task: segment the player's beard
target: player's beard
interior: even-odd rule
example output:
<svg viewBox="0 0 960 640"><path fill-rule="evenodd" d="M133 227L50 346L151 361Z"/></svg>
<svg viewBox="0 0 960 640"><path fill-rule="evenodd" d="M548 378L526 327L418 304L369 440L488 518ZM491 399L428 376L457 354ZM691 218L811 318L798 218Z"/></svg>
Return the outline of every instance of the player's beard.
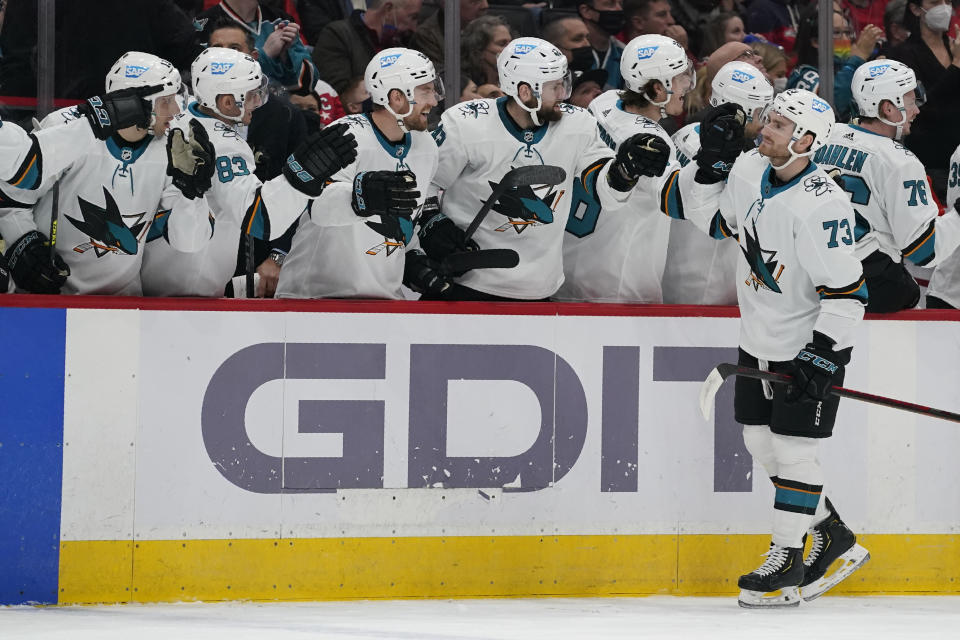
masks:
<svg viewBox="0 0 960 640"><path fill-rule="evenodd" d="M419 111L415 111L413 114L403 119L404 124L409 131L426 131L428 126L427 115ZM422 115L424 119L420 119Z"/></svg>
<svg viewBox="0 0 960 640"><path fill-rule="evenodd" d="M559 121L562 116L562 112L556 108L556 103L555 105L548 107L541 106L536 112L538 119L541 124L545 124L551 122ZM532 109L537 107L537 98L532 98L524 103L524 105Z"/></svg>

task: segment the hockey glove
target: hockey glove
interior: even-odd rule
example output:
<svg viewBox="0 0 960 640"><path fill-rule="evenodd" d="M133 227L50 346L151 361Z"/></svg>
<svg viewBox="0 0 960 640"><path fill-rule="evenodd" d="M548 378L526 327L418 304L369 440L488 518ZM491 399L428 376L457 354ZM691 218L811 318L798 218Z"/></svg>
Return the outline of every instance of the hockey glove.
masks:
<svg viewBox="0 0 960 640"><path fill-rule="evenodd" d="M210 188L213 175L216 152L205 129L194 117L189 122L191 137L187 140L182 129L172 128L167 139L167 175L172 177L174 185L189 199L199 198Z"/></svg>
<svg viewBox="0 0 960 640"><path fill-rule="evenodd" d="M464 243L465 231L459 227L451 220L437 210L431 217L421 224L418 233L420 245L429 257L440 262L452 253L479 249L477 243L469 238ZM423 211L429 211L426 204Z"/></svg>
<svg viewBox="0 0 960 640"><path fill-rule="evenodd" d="M25 234L8 248L6 256L10 272L18 288L32 293L45 294L58 294L70 273L69 267L56 252L51 262L51 251L48 238L41 232L34 230Z"/></svg>
<svg viewBox="0 0 960 640"><path fill-rule="evenodd" d="M3 255L0 253L0 293L5 293L9 290L10 275L6 261Z"/></svg>
<svg viewBox="0 0 960 640"><path fill-rule="evenodd" d="M734 103L726 103L709 109L700 126L700 150L695 157L698 167L694 180L701 184L713 184L725 180L743 149L744 126L746 119L743 109Z"/></svg>
<svg viewBox="0 0 960 640"><path fill-rule="evenodd" d="M626 192L633 188L641 176L651 177L663 175L669 160L670 149L666 142L657 135L646 133L638 133L623 141L618 148L616 158L608 173L608 182L612 188L622 192Z"/></svg>
<svg viewBox="0 0 960 640"><path fill-rule="evenodd" d="M799 401L821 401L827 398L835 381L842 381L845 367L850 361L852 347L837 351L832 350L835 342L827 336L814 330L812 341L806 345L788 365L783 372L792 376L794 380L787 386L786 401L792 403Z"/></svg>
<svg viewBox="0 0 960 640"><path fill-rule="evenodd" d="M368 217L372 215L391 216L398 216L410 219L417 206L417 201L420 196L414 174L409 171L398 172L392 171L366 171L357 174L353 182L352 208L359 217Z"/></svg>
<svg viewBox="0 0 960 640"><path fill-rule="evenodd" d="M77 107L79 113L87 118L94 134L99 140L106 140L118 130L134 126L145 129L149 128L153 110L151 102L143 97L154 94L163 88L159 85L153 85L146 87L139 87L124 89L90 98Z"/></svg>
<svg viewBox="0 0 960 640"><path fill-rule="evenodd" d="M308 197L314 198L320 195L329 179L338 171L354 162L357 155L357 143L353 133L349 132L348 124L340 123L323 129L311 135L289 156L283 167L283 174L290 185Z"/></svg>
<svg viewBox="0 0 960 640"><path fill-rule="evenodd" d="M435 298L451 287L452 282L441 273L438 263L430 258L423 252L419 250L411 250L406 253L403 283L411 289L429 298Z"/></svg>

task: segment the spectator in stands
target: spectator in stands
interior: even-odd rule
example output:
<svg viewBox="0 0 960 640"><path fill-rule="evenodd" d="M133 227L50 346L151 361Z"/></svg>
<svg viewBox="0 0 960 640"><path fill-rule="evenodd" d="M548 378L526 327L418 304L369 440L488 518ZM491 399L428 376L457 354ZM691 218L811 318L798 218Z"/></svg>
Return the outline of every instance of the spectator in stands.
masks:
<svg viewBox="0 0 960 640"><path fill-rule="evenodd" d="M759 34L769 41L784 47L787 51L792 51L797 33L794 24L794 18L791 14L791 2L787 0L752 0L747 7L746 20L746 30L750 33Z"/></svg>
<svg viewBox="0 0 960 640"><path fill-rule="evenodd" d="M364 112L364 103L370 99L370 95L366 88L363 76L359 76L350 80L346 89L340 93L341 103L347 116Z"/></svg>
<svg viewBox="0 0 960 640"><path fill-rule="evenodd" d="M789 59L783 48L778 45L764 41L757 40L749 44L751 47L760 57L763 65L767 72L767 76L774 88L776 93L781 92L786 89L787 79L787 71Z"/></svg>
<svg viewBox="0 0 960 640"><path fill-rule="evenodd" d="M851 83L855 70L873 56L874 49L882 32L880 28L874 25L867 25L856 41L851 44L852 31L846 18L838 11L833 11L833 34L832 45L834 56L834 89L832 100L838 122L846 122L850 116L852 103ZM798 88L819 93L820 77L817 67L819 63L818 12L816 5L810 5L801 15L796 41L798 64L788 78L787 89Z"/></svg>
<svg viewBox="0 0 960 640"><path fill-rule="evenodd" d="M306 121L307 133L309 135L323 128L328 124L346 115L338 95L328 83L321 80L314 87L313 91L307 95L290 94L289 99L293 106L300 109Z"/></svg>
<svg viewBox="0 0 960 640"><path fill-rule="evenodd" d="M625 40L628 42L638 36L648 34L665 35L672 37L668 31L669 27L676 25L670 3L666 0L625 0L624 5L624 12L626 16L626 27L624 32Z"/></svg>
<svg viewBox="0 0 960 640"><path fill-rule="evenodd" d="M880 55L886 57L891 57L892 50L905 42L910 34L904 23L907 0L891 0L886 6L883 23L885 40L881 48Z"/></svg>
<svg viewBox="0 0 960 640"><path fill-rule="evenodd" d="M353 3L349 0L297 0L296 9L301 19L301 32L307 43L312 46L316 44L320 33L331 22L347 19L353 11Z"/></svg>
<svg viewBox="0 0 960 640"><path fill-rule="evenodd" d="M576 106L587 108L592 101L603 92L603 88L606 84L607 78L607 74L605 70L599 69L594 69L580 72L575 72L572 87L571 95L567 102Z"/></svg>
<svg viewBox="0 0 960 640"><path fill-rule="evenodd" d="M732 11L732 9L721 10L719 0L670 0L672 18L677 24L682 27L699 47L701 50L707 24L716 18L718 14ZM712 47L711 51L717 48L724 41L719 41Z"/></svg>
<svg viewBox="0 0 960 640"><path fill-rule="evenodd" d="M438 73L442 75L444 66L444 10L442 6L419 24L410 41L411 47L427 55L433 63ZM482 16L486 13L489 6L487 0L459 0L460 6L460 28L462 32L469 23ZM496 77L495 58L494 56L494 77Z"/></svg>
<svg viewBox="0 0 960 640"><path fill-rule="evenodd" d="M477 91L478 88L475 82L469 78L466 74L461 74L460 79L460 83L461 91L457 103L478 99L481 97Z"/></svg>
<svg viewBox="0 0 960 640"><path fill-rule="evenodd" d="M498 83L497 56L511 40L512 36L508 25L502 17L495 15L485 15L472 20L463 31L461 37L461 71L478 85Z"/></svg>
<svg viewBox="0 0 960 640"><path fill-rule="evenodd" d="M890 0L843 0L842 7L848 16L855 33L859 33L869 24L882 28L884 24L884 15L886 6Z"/></svg>
<svg viewBox="0 0 960 640"><path fill-rule="evenodd" d="M200 42L209 42L210 33L214 25L225 19L231 20L254 36L255 47L259 54L258 60L267 77L292 91L308 94L317 78L317 71L310 58L309 52L300 39L300 27L289 14L278 10L267 4L262 4L257 0L223 0L218 4L198 14L194 20L194 26L200 33Z"/></svg>
<svg viewBox="0 0 960 640"><path fill-rule="evenodd" d="M578 13L588 28L588 39L591 46L594 60L592 68L605 69L608 74L608 87L613 88L620 88L622 84L620 69L620 61L624 44L614 37L624 29L626 22L622 0L590 0L590 3L582 3L577 6Z"/></svg>
<svg viewBox="0 0 960 640"><path fill-rule="evenodd" d="M960 33L955 32L951 38L947 32L952 13L951 4L945 0L908 0L905 19L910 35L906 42L891 51L891 57L906 64L914 70L918 81L925 89L927 101L913 125L911 134L906 138L906 146L917 155L927 169L938 197L943 198L946 192L946 172L951 154L960 142L960 120L956 116L956 109L960 101Z"/></svg>
<svg viewBox="0 0 960 640"><path fill-rule="evenodd" d="M506 95L504 91L500 89L498 85L494 84L484 84L477 87L477 94L482 98L499 98Z"/></svg>
<svg viewBox="0 0 960 640"><path fill-rule="evenodd" d="M422 5L422 0L368 0L366 11L356 10L346 19L332 22L325 27L319 35L313 51L313 59L319 71L319 77L329 83L338 93L343 94L353 78L362 77L368 63L377 52L385 48L403 45L417 26L417 17Z"/></svg>
<svg viewBox="0 0 960 640"><path fill-rule="evenodd" d="M541 31L541 37L559 48L567 59L569 68L572 73L582 72L592 69L594 65L594 53L590 44L588 28L581 18L574 16L557 18L546 24Z"/></svg>
<svg viewBox="0 0 960 640"><path fill-rule="evenodd" d="M702 59L706 58L722 45L728 42L742 42L745 36L744 23L740 16L732 12L725 12L719 14L707 23L702 32L701 44L698 55Z"/></svg>
<svg viewBox="0 0 960 640"><path fill-rule="evenodd" d="M54 58L55 70L54 91L56 97L81 99L102 93L104 75L124 52L134 50L155 54L169 61L179 69L186 69L202 49L195 41L195 32L188 18L172 0L100 0L96 3L59 0L56 4L57 39ZM36 1L17 0L9 3L5 13L5 28L0 36L0 48L4 52L0 62L0 85L6 95L37 96L36 58L38 13Z"/></svg>

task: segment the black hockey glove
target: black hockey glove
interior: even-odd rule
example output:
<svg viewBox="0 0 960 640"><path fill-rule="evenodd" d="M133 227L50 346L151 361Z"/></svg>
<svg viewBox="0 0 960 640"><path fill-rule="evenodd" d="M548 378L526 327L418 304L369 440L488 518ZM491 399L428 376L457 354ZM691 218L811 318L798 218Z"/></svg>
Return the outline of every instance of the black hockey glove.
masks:
<svg viewBox="0 0 960 640"><path fill-rule="evenodd" d="M608 173L608 182L612 188L622 192L628 191L634 187L641 176L651 177L663 175L669 160L670 149L666 142L658 136L648 133L638 133L628 138L619 145L616 157Z"/></svg>
<svg viewBox="0 0 960 640"><path fill-rule="evenodd" d="M409 171L398 172L392 171L365 171L357 174L353 182L352 207L359 217L368 217L372 215L391 216L398 216L410 219L417 206L417 200L420 196L414 174Z"/></svg>
<svg viewBox="0 0 960 640"><path fill-rule="evenodd" d="M10 279L10 274L6 260L2 254L0 254L0 294L5 293L8 291Z"/></svg>
<svg viewBox="0 0 960 640"><path fill-rule="evenodd" d="M166 174L171 176L174 184L188 199L200 198L210 187L215 168L216 152L205 129L195 118L191 118L189 122L191 138L187 140L182 129L172 128L169 133L166 147L168 164Z"/></svg>
<svg viewBox="0 0 960 640"><path fill-rule="evenodd" d="M6 259L9 265L9 270L18 288L32 293L45 294L58 294L70 273L69 267L57 253L51 262L51 251L48 238L41 232L34 230L25 234L9 247L6 253Z"/></svg>
<svg viewBox="0 0 960 640"><path fill-rule="evenodd" d="M302 193L312 198L319 197L328 180L338 171L354 162L357 155L357 143L347 124L341 123L323 129L311 135L289 156L283 167L283 173L289 184Z"/></svg>
<svg viewBox="0 0 960 640"><path fill-rule="evenodd" d="M725 180L743 149L744 126L746 119L743 109L734 103L726 103L709 109L700 126L700 150L695 157L698 167L694 180L701 184L713 184Z"/></svg>
<svg viewBox="0 0 960 640"><path fill-rule="evenodd" d="M403 283L411 289L429 298L435 298L452 286L451 280L446 276L442 274L438 263L427 256L422 250L411 250L406 253Z"/></svg>
<svg viewBox="0 0 960 640"><path fill-rule="evenodd" d="M466 232L439 211L424 204L424 215L430 215L431 210L434 214L421 223L418 233L420 245L429 257L437 261L441 261L452 253L479 249L477 243L471 239L464 240ZM431 197L428 201L436 199Z"/></svg>
<svg viewBox="0 0 960 640"><path fill-rule="evenodd" d="M845 367L850 361L852 347L837 351L832 350L835 342L827 336L814 330L812 341L801 350L784 371L793 377L793 381L787 387L786 402L809 401L818 402L827 398L835 381L842 381Z"/></svg>
<svg viewBox="0 0 960 640"><path fill-rule="evenodd" d="M86 117L95 136L101 140L106 140L118 130L134 126L145 129L149 128L153 110L150 101L142 97L154 94L163 88L159 85L153 85L146 87L139 87L124 89L90 98L77 107L79 113Z"/></svg>

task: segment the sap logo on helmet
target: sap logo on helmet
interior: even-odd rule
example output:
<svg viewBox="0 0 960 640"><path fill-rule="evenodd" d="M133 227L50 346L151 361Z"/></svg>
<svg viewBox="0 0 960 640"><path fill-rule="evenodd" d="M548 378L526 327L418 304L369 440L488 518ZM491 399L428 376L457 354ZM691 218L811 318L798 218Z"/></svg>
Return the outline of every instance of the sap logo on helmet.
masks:
<svg viewBox="0 0 960 640"><path fill-rule="evenodd" d="M528 53L534 49L538 45L532 44L517 44L514 48L514 54L524 55Z"/></svg>
<svg viewBox="0 0 960 640"><path fill-rule="evenodd" d="M732 80L739 83L744 83L748 81L753 79L755 76L740 70L735 70L732 75Z"/></svg>
<svg viewBox="0 0 960 640"><path fill-rule="evenodd" d="M637 54L638 60L643 60L651 58L654 54L659 48L659 44L655 46L645 47L638 49Z"/></svg>
<svg viewBox="0 0 960 640"><path fill-rule="evenodd" d="M882 75L893 65L887 64L881 64L871 67L869 70L869 77L874 78Z"/></svg>
<svg viewBox="0 0 960 640"><path fill-rule="evenodd" d="M126 65L124 73L125 77L130 78L138 78L148 71L148 67L133 65Z"/></svg>
<svg viewBox="0 0 960 640"><path fill-rule="evenodd" d="M830 108L829 104L819 99L814 98L812 102L812 106L813 110L818 112L823 113L831 109Z"/></svg>
<svg viewBox="0 0 960 640"><path fill-rule="evenodd" d="M211 64L211 75L223 75L227 73L234 65L234 63L226 62L215 62Z"/></svg>
<svg viewBox="0 0 960 640"><path fill-rule="evenodd" d="M380 60L380 69L385 68L391 66L396 63L400 56L400 54L393 54L382 57Z"/></svg>

